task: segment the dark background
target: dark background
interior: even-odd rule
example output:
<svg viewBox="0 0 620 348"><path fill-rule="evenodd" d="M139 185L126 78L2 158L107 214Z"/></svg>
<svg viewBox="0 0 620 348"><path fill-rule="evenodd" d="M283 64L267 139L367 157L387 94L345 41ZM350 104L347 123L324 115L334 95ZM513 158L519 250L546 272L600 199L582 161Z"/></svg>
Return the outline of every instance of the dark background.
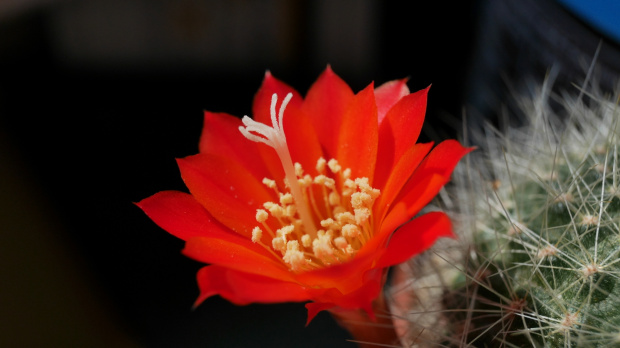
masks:
<svg viewBox="0 0 620 348"><path fill-rule="evenodd" d="M223 111L240 116L250 113L252 100L266 69L304 94L328 63L357 92L373 80L378 84L392 79L408 77L411 91L431 85L424 139L443 139L455 136L460 128L461 107L476 99L472 86L485 86L485 64L481 64L481 50L494 45L485 42L488 18L498 19L486 1L414 2L408 6L399 2L365 0L325 1L72 0L22 0L0 5L0 308L0 347L26 346L271 347L311 347L346 346L347 335L324 312L305 328L306 311L302 304L234 306L214 296L194 311L190 308L198 293L194 275L202 265L179 254L184 244L157 227L133 203L164 189L185 190L174 159L196 153L204 110Z"/></svg>

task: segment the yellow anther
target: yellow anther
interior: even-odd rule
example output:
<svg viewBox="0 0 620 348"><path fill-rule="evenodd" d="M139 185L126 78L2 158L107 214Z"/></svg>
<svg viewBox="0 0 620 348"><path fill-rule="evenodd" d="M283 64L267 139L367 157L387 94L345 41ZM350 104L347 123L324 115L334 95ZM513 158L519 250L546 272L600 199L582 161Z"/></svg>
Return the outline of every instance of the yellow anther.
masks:
<svg viewBox="0 0 620 348"><path fill-rule="evenodd" d="M334 159L330 159L327 164L332 172L332 173L336 174L337 173L341 170L341 166L339 165L338 161Z"/></svg>
<svg viewBox="0 0 620 348"><path fill-rule="evenodd" d="M349 179L351 175L351 170L350 168L346 168L343 172L342 175L344 179Z"/></svg>
<svg viewBox="0 0 620 348"><path fill-rule="evenodd" d="M268 212L262 209L257 209L256 218L257 222L261 223L265 222L268 218Z"/></svg>
<svg viewBox="0 0 620 348"><path fill-rule="evenodd" d="M326 160L322 157L317 160L316 169L318 173L323 174L325 173Z"/></svg>
<svg viewBox="0 0 620 348"><path fill-rule="evenodd" d="M334 188L335 190L335 180L331 178L326 178L324 183L323 185L329 189L333 190Z"/></svg>
<svg viewBox="0 0 620 348"><path fill-rule="evenodd" d="M263 178L262 183L268 187L272 189L276 189L276 184L275 180L270 179L266 178Z"/></svg>
<svg viewBox="0 0 620 348"><path fill-rule="evenodd" d="M371 196L372 198L373 199L377 198L380 193L380 191L371 187L369 184L369 182L368 178L363 177L365 178L361 178L355 179L355 182L360 190L360 191L365 193Z"/></svg>
<svg viewBox="0 0 620 348"><path fill-rule="evenodd" d="M272 241L272 245L273 249L277 251L284 252L286 249L286 242L284 239L280 238L274 238Z"/></svg>
<svg viewBox="0 0 620 348"><path fill-rule="evenodd" d="M344 237L351 238L355 238L359 236L361 232L358 226L350 223L345 225L342 228L342 233Z"/></svg>
<svg viewBox="0 0 620 348"><path fill-rule="evenodd" d="M262 237L262 231L259 227L255 227L252 231L252 242L256 243L260 241Z"/></svg>
<svg viewBox="0 0 620 348"><path fill-rule="evenodd" d="M307 262L304 256L303 252L301 252L299 248L299 244L297 240L293 240L288 242L286 247L286 251L283 257L284 262L289 263L293 271L299 271L305 266Z"/></svg>
<svg viewBox="0 0 620 348"><path fill-rule="evenodd" d="M362 208L358 209L354 209L355 215L355 219L357 224L362 224L369 220L370 214L371 214L369 209L365 208Z"/></svg>
<svg viewBox="0 0 620 348"><path fill-rule="evenodd" d="M264 208L268 210L271 214L273 216L277 218L279 218L283 216L283 210L281 206L272 202L265 202L263 205Z"/></svg>
<svg viewBox="0 0 620 348"><path fill-rule="evenodd" d="M295 228L293 225L287 225L277 230L278 235L282 235L284 237L289 234L293 232Z"/></svg>
<svg viewBox="0 0 620 348"><path fill-rule="evenodd" d="M364 177L362 178L356 178L354 181L360 189L361 190L363 191L371 189L371 188L368 182L369 182L368 178Z"/></svg>
<svg viewBox="0 0 620 348"><path fill-rule="evenodd" d="M347 178L343 184L343 192L342 192L344 196L349 196L355 192L357 188L357 187L356 183L352 180Z"/></svg>
<svg viewBox="0 0 620 348"><path fill-rule="evenodd" d="M280 204L284 205L288 205L293 203L293 198L291 194L289 193L285 193L287 194L280 194Z"/></svg>
<svg viewBox="0 0 620 348"><path fill-rule="evenodd" d="M312 245L312 241L311 237L307 234L306 234L302 236L301 240L304 247L308 248Z"/></svg>
<svg viewBox="0 0 620 348"><path fill-rule="evenodd" d="M287 241L287 250L299 250L299 244L297 240Z"/></svg>
<svg viewBox="0 0 620 348"><path fill-rule="evenodd" d="M316 176L314 179L314 183L320 185L324 185L324 184L327 179L327 177L326 176L321 174L321 175Z"/></svg>
<svg viewBox="0 0 620 348"><path fill-rule="evenodd" d="M339 223L344 225L345 224L351 224L355 223L355 219L354 215L347 211L347 212L340 213L335 215L336 218Z"/></svg>
<svg viewBox="0 0 620 348"><path fill-rule="evenodd" d="M329 262L329 260L333 254L334 250L331 244L331 236L326 234L322 234L315 239L312 243L313 251L315 255L319 259L324 262Z"/></svg>
<svg viewBox="0 0 620 348"><path fill-rule="evenodd" d="M313 181L311 176L307 174L302 178L298 179L299 186L305 189L311 185Z"/></svg>
<svg viewBox="0 0 620 348"><path fill-rule="evenodd" d="M333 219L329 218L328 219L322 220L320 223L322 227L327 228L331 228L335 223L335 221Z"/></svg>
<svg viewBox="0 0 620 348"><path fill-rule="evenodd" d="M351 195L351 205L352 205L354 209L359 209L368 207L372 202L372 198L368 193L364 192L356 192Z"/></svg>
<svg viewBox="0 0 620 348"><path fill-rule="evenodd" d="M324 175L320 174L314 178L314 182L315 184L324 186L330 189L334 189L335 187L335 180Z"/></svg>
<svg viewBox="0 0 620 348"><path fill-rule="evenodd" d="M298 178L304 177L303 176L303 170L301 164L296 162L294 165L295 173Z"/></svg>
<svg viewBox="0 0 620 348"><path fill-rule="evenodd" d="M344 237L338 237L334 239L334 244L337 248L342 249L346 249L349 245L347 241Z"/></svg>
<svg viewBox="0 0 620 348"><path fill-rule="evenodd" d="M296 215L297 210L295 205L292 204L287 206L284 208L284 212L283 216L284 216L291 219L295 218L295 213Z"/></svg>

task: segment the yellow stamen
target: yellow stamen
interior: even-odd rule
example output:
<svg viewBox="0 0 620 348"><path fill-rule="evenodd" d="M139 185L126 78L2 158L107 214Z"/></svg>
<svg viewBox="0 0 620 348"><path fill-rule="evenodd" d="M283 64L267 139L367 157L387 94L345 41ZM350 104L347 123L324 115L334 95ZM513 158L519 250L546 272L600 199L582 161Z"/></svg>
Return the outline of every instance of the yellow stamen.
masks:
<svg viewBox="0 0 620 348"><path fill-rule="evenodd" d="M366 178L352 180L348 179L348 186L344 184L342 188L336 187L336 180L347 181L343 176L344 171L339 170L334 178L319 173L315 178L303 173L303 167L296 165L298 175L304 175L301 187L305 204L313 207L312 214L315 224L321 228L315 235L307 233L297 211L297 203L290 192L282 193L278 192L280 203L270 202L263 203L266 210L257 209L256 219L272 234L272 251L279 252L282 259L294 272L305 271L347 261L372 237L372 207L380 192L369 185ZM265 223L269 214L277 220L281 227L273 234ZM320 210L316 207L314 195L318 192L322 192L322 198L326 204L324 210ZM272 181L267 178L264 183L268 188ZM323 159L319 159L317 166L320 170ZM338 166L337 161L330 160L333 166ZM342 190L349 190L348 195L343 195Z"/></svg>
<svg viewBox="0 0 620 348"><path fill-rule="evenodd" d="M330 169L334 174L338 173L341 169L341 167L335 159L331 159L328 163L328 165Z"/></svg>
<svg viewBox="0 0 620 348"><path fill-rule="evenodd" d="M268 212L262 209L258 209L256 215L256 220L261 223L265 222L267 220L268 216Z"/></svg>
<svg viewBox="0 0 620 348"><path fill-rule="evenodd" d="M264 178L262 182L263 184L272 189L276 189L277 191L277 187L275 181L267 178Z"/></svg>
<svg viewBox="0 0 620 348"><path fill-rule="evenodd" d="M252 232L252 241L255 243L259 242L261 240L262 236L262 231L259 227L255 227Z"/></svg>
<svg viewBox="0 0 620 348"><path fill-rule="evenodd" d="M321 157L317 162L316 169L318 173L323 174L325 173L326 160L325 159Z"/></svg>

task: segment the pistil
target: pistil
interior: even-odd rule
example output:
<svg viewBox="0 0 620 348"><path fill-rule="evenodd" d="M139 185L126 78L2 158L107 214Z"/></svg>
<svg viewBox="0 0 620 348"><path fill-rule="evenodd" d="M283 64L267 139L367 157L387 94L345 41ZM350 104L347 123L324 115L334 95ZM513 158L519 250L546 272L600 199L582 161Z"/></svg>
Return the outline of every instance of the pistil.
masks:
<svg viewBox="0 0 620 348"><path fill-rule="evenodd" d="M292 93L288 93L281 104L278 115L276 115L277 94L273 93L272 97L270 111L272 127L266 125L255 121L247 116L243 117L242 121L245 127L240 126L239 129L244 136L250 140L264 143L274 148L279 157L285 173L286 183L290 190L296 205L301 220L304 226L305 232L314 237L316 236L316 230L308 204L306 204L295 173L295 169L289 152L285 134L283 128L283 118L285 109L292 97ZM252 133L252 132L262 135L260 137Z"/></svg>

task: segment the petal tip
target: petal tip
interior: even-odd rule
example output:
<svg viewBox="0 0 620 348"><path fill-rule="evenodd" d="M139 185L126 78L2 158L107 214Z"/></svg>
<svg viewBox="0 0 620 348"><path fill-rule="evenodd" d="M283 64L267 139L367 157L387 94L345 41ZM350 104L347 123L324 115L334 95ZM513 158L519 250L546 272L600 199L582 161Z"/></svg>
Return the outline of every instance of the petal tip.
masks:
<svg viewBox="0 0 620 348"><path fill-rule="evenodd" d="M269 69L267 69L268 70L265 70L264 78L263 79L263 84L264 82L264 81L269 80L275 79L275 78Z"/></svg>
<svg viewBox="0 0 620 348"><path fill-rule="evenodd" d="M308 317L306 322L306 326L308 326L312 320L316 317L317 314L324 310L327 310L335 307L335 305L330 303L320 303L310 302L305 304L305 306L308 311Z"/></svg>

